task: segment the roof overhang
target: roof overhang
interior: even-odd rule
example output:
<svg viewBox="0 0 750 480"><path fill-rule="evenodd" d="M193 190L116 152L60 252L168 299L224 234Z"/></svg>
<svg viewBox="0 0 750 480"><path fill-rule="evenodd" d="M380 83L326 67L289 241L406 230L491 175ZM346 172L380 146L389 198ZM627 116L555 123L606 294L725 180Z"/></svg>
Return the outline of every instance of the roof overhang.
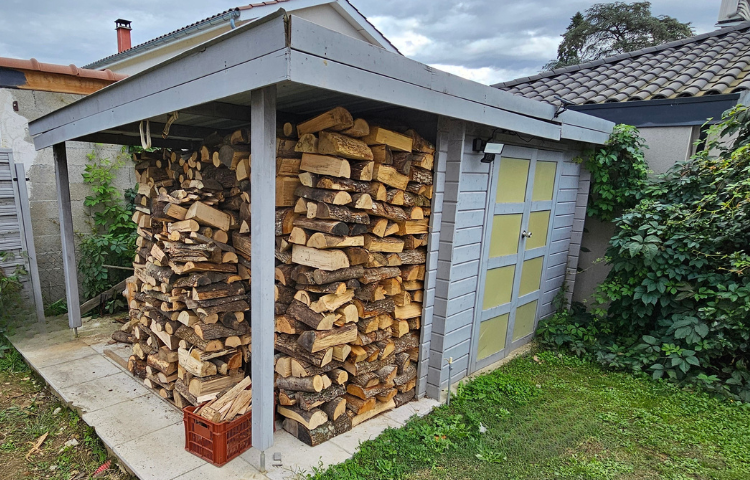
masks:
<svg viewBox="0 0 750 480"><path fill-rule="evenodd" d="M737 105L741 95L736 93L734 94L718 95L637 101L571 106L571 110L584 113L617 123L632 125L640 128L647 127L661 127L698 126L707 123L718 123L725 111Z"/></svg>
<svg viewBox="0 0 750 480"><path fill-rule="evenodd" d="M142 119L164 124L170 112L180 112L167 140L154 138L153 146L185 148L205 137L208 130L230 130L249 123L250 91L270 85L277 85L277 107L279 111L310 115L341 104L356 114L400 107L463 120L554 141L569 140L600 144L607 140L614 123L569 110L555 119L555 106L527 99L449 74L367 43L327 29L280 10L273 14L243 26L121 81L30 123L29 129L37 149L72 140L133 145L141 144L136 126Z"/></svg>

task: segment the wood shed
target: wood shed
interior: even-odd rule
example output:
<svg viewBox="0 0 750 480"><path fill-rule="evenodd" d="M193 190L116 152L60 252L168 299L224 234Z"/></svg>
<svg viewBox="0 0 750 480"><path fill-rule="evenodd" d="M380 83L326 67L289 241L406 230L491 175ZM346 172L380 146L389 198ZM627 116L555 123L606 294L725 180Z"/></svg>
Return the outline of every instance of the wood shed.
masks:
<svg viewBox="0 0 750 480"><path fill-rule="evenodd" d="M54 148L71 328L80 326L65 146L70 140L140 146L144 135L153 147L169 149L158 160L144 153L138 176L154 190L137 221L153 243L175 257L185 254L169 242L224 244L224 274L238 277L243 288L226 288L227 302L213 300L202 290L191 290L196 315L184 314L184 324L210 331L225 304L242 292L248 307L229 321L247 324L253 392L253 445L264 451L272 445L279 383L279 357L297 359L307 385L282 380L278 395L287 399L285 416L305 427L299 437L309 436L318 404L303 408L312 384L336 388L333 371L349 374L343 382L346 397L357 403L377 397L375 413L391 407L395 395L440 397L449 384L495 362L532 339L537 321L553 312L552 300L566 281L572 292L588 193L588 178L575 159L585 147L606 142L612 123L523 98L448 74L280 11L239 28L30 123L36 149ZM167 283L203 269L200 259L185 257L169 268L156 259ZM192 164L238 173L220 193L203 191L209 174ZM415 367L412 391L392 379ZM500 154L485 157L484 142L504 145ZM173 212L159 220L154 209L160 200ZM313 423L336 432L326 414ZM217 240L206 239L207 226L221 233ZM228 157L210 137L232 149ZM189 208L178 203L192 194ZM169 170L171 178L162 177L159 168ZM279 316L290 320L280 329ZM161 310L173 312L176 301Z"/></svg>

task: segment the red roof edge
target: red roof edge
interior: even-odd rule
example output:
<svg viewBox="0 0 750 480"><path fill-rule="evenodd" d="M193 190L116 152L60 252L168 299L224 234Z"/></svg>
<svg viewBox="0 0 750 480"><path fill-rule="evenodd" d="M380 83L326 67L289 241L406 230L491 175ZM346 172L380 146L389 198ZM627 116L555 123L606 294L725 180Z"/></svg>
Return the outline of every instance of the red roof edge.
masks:
<svg viewBox="0 0 750 480"><path fill-rule="evenodd" d="M93 70L80 68L72 64L66 66L57 64L44 63L37 61L34 57L28 60L0 57L0 67L42 72L73 76L75 77L92 79L115 82L124 79L127 75L115 73L107 69L103 70Z"/></svg>

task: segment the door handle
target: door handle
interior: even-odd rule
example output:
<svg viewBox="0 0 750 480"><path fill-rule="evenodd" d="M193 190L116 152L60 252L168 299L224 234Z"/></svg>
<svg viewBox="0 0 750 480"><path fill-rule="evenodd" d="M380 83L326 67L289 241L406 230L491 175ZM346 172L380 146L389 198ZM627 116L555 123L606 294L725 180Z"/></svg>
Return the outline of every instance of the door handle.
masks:
<svg viewBox="0 0 750 480"><path fill-rule="evenodd" d="M528 232L524 230L521 235L523 239L524 238L531 238L532 236L532 232Z"/></svg>

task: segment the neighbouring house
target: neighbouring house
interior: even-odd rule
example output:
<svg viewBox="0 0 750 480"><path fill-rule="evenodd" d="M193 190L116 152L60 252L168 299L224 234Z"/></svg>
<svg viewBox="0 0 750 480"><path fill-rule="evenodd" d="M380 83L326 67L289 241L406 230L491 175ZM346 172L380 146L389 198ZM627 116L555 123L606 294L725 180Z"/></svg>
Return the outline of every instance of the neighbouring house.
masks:
<svg viewBox="0 0 750 480"><path fill-rule="evenodd" d="M30 222L33 227L33 238L38 266L41 292L46 304L64 298L66 294L59 224L55 173L51 149L35 150L28 126L29 122L72 103L125 77L110 71L100 71L38 62L34 59L26 60L0 58L0 166L15 173L14 165L22 164L26 173ZM95 150L100 156L113 158L121 153L121 147L77 142L69 147L71 201L73 206L73 225L76 232L83 234L91 231L83 204L84 199L90 192L82 177L88 154ZM3 213L6 228L3 228L4 251L14 249L16 244L7 242L8 230L24 229L16 219L14 203L18 205L18 218L24 213L19 200L11 195L2 202L8 210ZM123 168L117 173L116 184L121 189L134 187L135 179L131 168Z"/></svg>
<svg viewBox="0 0 750 480"><path fill-rule="evenodd" d="M648 164L655 173L663 173L677 162L687 160L705 140L707 118L716 123L727 109L750 100L750 11L747 0L723 0L716 31L665 44L494 85L498 88L524 97L560 106L562 100L569 104L568 108L614 122L637 126L649 147L645 154ZM614 230L614 223L588 218L580 261L581 273L576 284L574 299L580 301L588 299L596 287L607 275L609 268L603 263L593 264L595 260L603 256Z"/></svg>
<svg viewBox="0 0 750 480"><path fill-rule="evenodd" d="M89 69L108 69L116 73L133 74L160 63L178 54L251 21L265 16L282 7L300 17L319 25L356 39L365 41L389 51L398 53L397 49L347 0L273 0L264 2L246 5L230 9L135 46L131 46L131 22L120 19L116 21L118 53L83 66Z"/></svg>

